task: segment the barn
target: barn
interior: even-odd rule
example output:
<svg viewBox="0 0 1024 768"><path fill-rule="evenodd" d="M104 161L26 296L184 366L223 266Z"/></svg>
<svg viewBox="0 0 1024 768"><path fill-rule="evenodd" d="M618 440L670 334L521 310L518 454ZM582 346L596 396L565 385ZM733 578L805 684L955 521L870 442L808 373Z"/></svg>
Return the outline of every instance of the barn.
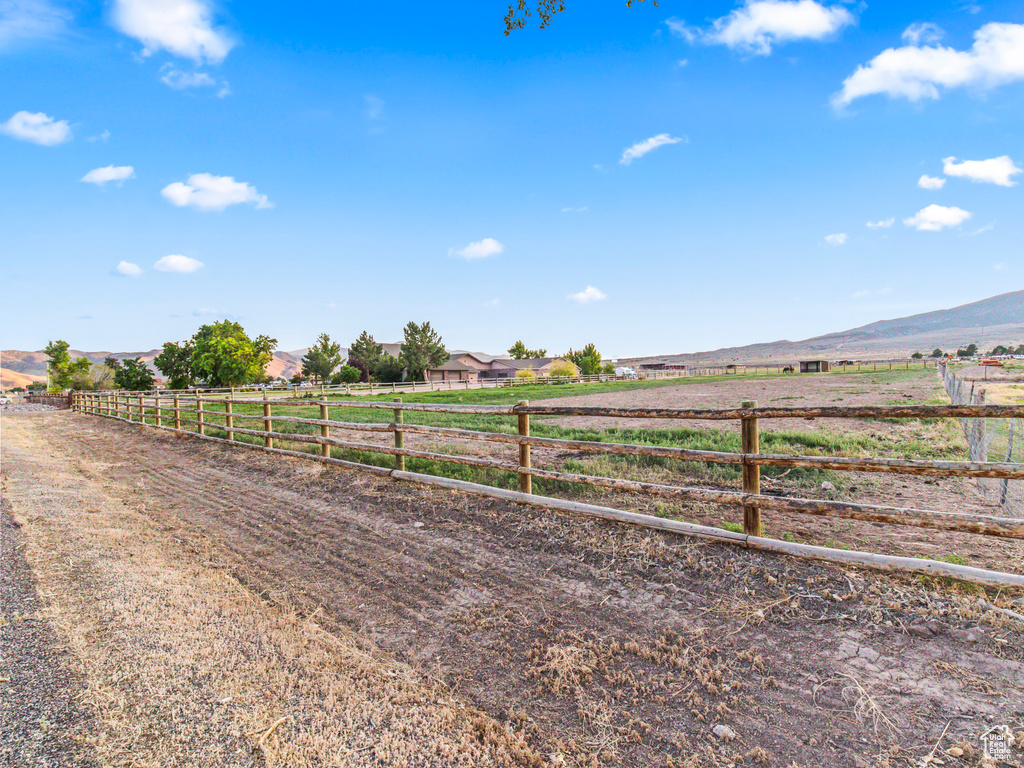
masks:
<svg viewBox="0 0 1024 768"><path fill-rule="evenodd" d="M808 360L806 361L799 361L800 369L800 373L822 373L829 372L830 366L829 362L826 360Z"/></svg>

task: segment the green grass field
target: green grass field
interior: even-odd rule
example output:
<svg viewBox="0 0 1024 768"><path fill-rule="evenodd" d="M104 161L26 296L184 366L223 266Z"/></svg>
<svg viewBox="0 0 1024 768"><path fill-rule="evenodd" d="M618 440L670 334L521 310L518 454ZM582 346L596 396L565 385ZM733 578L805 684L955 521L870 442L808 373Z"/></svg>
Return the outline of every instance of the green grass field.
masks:
<svg viewBox="0 0 1024 768"><path fill-rule="evenodd" d="M765 453L841 456L864 456L945 459L962 458L955 421L939 419L879 420L878 430L771 430L762 425L761 451ZM726 421L717 429L682 427L633 428L592 426L570 427L552 422L552 417L532 417L531 434L542 437L614 443L626 443L739 453L741 449L738 424ZM720 381L757 380L765 376L731 375L714 377L556 385L530 385L486 390L440 391L403 396L405 402L464 405L512 405L521 401L672 387L711 386ZM668 482L736 486L741 474L739 467L652 457L580 454L573 452L551 468L572 472ZM491 432L516 433L516 416L405 411L404 422ZM409 471L452 477L505 487L515 487L515 473L411 457L405 461ZM515 456L515 446L438 438L438 446L424 436L406 436L406 445L444 453L480 453L510 460ZM920 370L893 370L828 375L849 384L850 391L871 392L883 386L920 381L922 375L934 375ZM355 423L390 423L393 414L390 408L345 407L345 397L328 397L330 420ZM766 478L786 474L787 482L812 487L827 479L842 490L847 475L829 471L764 467L762 471ZM273 414L315 419L320 418L319 393L313 392L298 400L274 401ZM390 455L361 450L331 448L332 457L392 468L396 460ZM262 403L234 405L235 426L262 429ZM209 402L205 416L208 434L225 437L223 405ZM275 432L308 435L319 435L319 425L274 421ZM563 484L537 479L537 492L561 494ZM333 428L332 436L354 442L364 442L363 434ZM279 438L279 447L318 453L320 446L295 442L283 445ZM357 400L361 403L392 403L395 396L390 392ZM238 441L260 443L262 438L235 434ZM785 405L800 405L800 399Z"/></svg>

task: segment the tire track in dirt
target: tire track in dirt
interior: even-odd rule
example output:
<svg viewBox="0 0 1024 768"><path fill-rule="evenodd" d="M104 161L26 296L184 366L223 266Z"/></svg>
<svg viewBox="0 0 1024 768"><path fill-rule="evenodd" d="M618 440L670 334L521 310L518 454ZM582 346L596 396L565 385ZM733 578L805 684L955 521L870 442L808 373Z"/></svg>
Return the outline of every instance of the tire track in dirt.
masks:
<svg viewBox="0 0 1024 768"><path fill-rule="evenodd" d="M333 620L358 630L380 648L420 667L425 676L442 678L475 705L524 732L535 745L577 756L589 753L613 764L648 764L702 750L717 740L708 736L711 724L726 721L741 734L744 750L766 749L776 757L813 764L854 764L838 758L876 750L872 723L818 709L854 711L840 676L852 670L834 655L853 625L873 647L908 650L906 639L872 617L888 615L875 604L863 604L865 581L857 576L858 589L842 571L590 521L570 518L318 466L81 417L64 418L64 437L97 464L106 462L111 479L135 487L134 503L172 535L181 534L201 556L228 564L253 590L296 602L310 613L320 608ZM943 705L927 697L912 698L892 715L901 732L921 741L942 725ZM882 671L860 668L855 672L868 680Z"/></svg>

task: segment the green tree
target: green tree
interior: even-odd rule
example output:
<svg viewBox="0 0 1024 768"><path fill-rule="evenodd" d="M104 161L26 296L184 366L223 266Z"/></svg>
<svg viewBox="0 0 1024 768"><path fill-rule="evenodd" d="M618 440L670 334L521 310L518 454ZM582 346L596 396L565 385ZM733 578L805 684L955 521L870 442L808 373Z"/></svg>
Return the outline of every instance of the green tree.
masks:
<svg viewBox="0 0 1024 768"><path fill-rule="evenodd" d="M211 387L222 387L237 386L258 382L265 378L265 370L273 355L278 340L263 335L251 340L241 325L235 322L225 320L202 326L192 338L194 348L191 364L193 374Z"/></svg>
<svg viewBox="0 0 1024 768"><path fill-rule="evenodd" d="M140 356L134 359L126 359L114 372L114 382L117 388L129 391L145 391L153 389L155 383L155 379L152 373Z"/></svg>
<svg viewBox="0 0 1024 768"><path fill-rule="evenodd" d="M342 362L341 347L339 343L331 342L328 333L321 333L318 338L317 343L309 349L302 359L302 375L312 378L315 383L320 383L329 380L333 372Z"/></svg>
<svg viewBox="0 0 1024 768"><path fill-rule="evenodd" d="M179 343L173 342L167 342L163 344L162 352L153 359L154 366L164 375L167 388L173 390L186 389L194 386L195 382L192 366L194 346L191 340Z"/></svg>
<svg viewBox="0 0 1024 768"><path fill-rule="evenodd" d="M615 372L615 368L614 364L609 362L603 365L601 369L601 373L610 375L614 375Z"/></svg>
<svg viewBox="0 0 1024 768"><path fill-rule="evenodd" d="M919 352L915 352L911 355L912 359L921 359L925 356L921 353Z"/></svg>
<svg viewBox="0 0 1024 768"><path fill-rule="evenodd" d="M374 375L384 353L383 346L375 341L372 335L364 330L357 339L349 348L348 365L357 368L361 373L361 381L368 381Z"/></svg>
<svg viewBox="0 0 1024 768"><path fill-rule="evenodd" d="M73 374L70 388L77 391L94 390L105 390L114 388L114 369L105 364L92 364L87 368L83 366Z"/></svg>
<svg viewBox="0 0 1024 768"><path fill-rule="evenodd" d="M378 361L375 371L374 379L377 381L385 383L396 382L402 382L405 371L405 367L399 359L385 352Z"/></svg>
<svg viewBox="0 0 1024 768"><path fill-rule="evenodd" d="M44 391L48 388L45 382L33 382L27 385L26 390L30 392L37 391Z"/></svg>
<svg viewBox="0 0 1024 768"><path fill-rule="evenodd" d="M60 340L49 342L43 351L47 356L51 391L60 391L71 388L75 381L88 374L91 364L87 357L80 357L74 361L71 360L68 341Z"/></svg>
<svg viewBox="0 0 1024 768"><path fill-rule="evenodd" d="M356 383L361 379L361 372L358 368L349 365L345 365L338 370L332 377L330 381L333 385Z"/></svg>
<svg viewBox="0 0 1024 768"><path fill-rule="evenodd" d="M547 353L546 349L531 350L527 348L523 342L519 339L513 346L508 349L508 354L515 359L530 359L546 357Z"/></svg>
<svg viewBox="0 0 1024 768"><path fill-rule="evenodd" d="M530 7L530 0L518 0L516 5L509 5L508 10L504 18L506 36L510 35L514 29L523 29L526 25L526 19L535 12L540 19L539 28L544 30L550 24L553 16L565 10L565 0L533 0L536 4L532 13ZM635 2L643 2L643 0L626 0L626 7L631 8ZM653 6L658 7L658 0L653 0Z"/></svg>
<svg viewBox="0 0 1024 768"><path fill-rule="evenodd" d="M563 356L568 360L574 363L580 370L581 375L588 376L599 373L601 368L601 356L594 344L589 343L581 350L575 352L572 348Z"/></svg>
<svg viewBox="0 0 1024 768"><path fill-rule="evenodd" d="M404 327L404 339L401 351L398 359L407 371L407 378L413 380L425 380L426 369L438 367L449 359L449 353L445 350L441 337L431 327L429 321L419 324L411 321Z"/></svg>
<svg viewBox="0 0 1024 768"><path fill-rule="evenodd" d="M937 348L932 351L929 357L936 358L940 358L944 356L944 352L941 349Z"/></svg>

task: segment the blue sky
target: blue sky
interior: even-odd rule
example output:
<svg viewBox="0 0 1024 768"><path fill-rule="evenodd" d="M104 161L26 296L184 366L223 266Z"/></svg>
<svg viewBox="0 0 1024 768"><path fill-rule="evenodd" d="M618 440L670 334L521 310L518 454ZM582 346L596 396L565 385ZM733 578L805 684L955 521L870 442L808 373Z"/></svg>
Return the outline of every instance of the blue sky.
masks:
<svg viewBox="0 0 1024 768"><path fill-rule="evenodd" d="M503 2L356 4L211 3L204 0L0 0L0 253L3 262L2 347L34 350L59 337L81 350L142 350L190 337L201 324L226 317L278 339L282 350L309 346L322 331L347 344L366 328L380 341L399 340L405 322L430 320L449 347L501 352L518 339L556 353L593 341L606 356L684 352L821 334L882 319L951 306L1022 288L1021 180L1024 176L1024 7L1019 2L831 4L811 0L716 2L575 0L542 31L535 20L506 38Z"/></svg>

